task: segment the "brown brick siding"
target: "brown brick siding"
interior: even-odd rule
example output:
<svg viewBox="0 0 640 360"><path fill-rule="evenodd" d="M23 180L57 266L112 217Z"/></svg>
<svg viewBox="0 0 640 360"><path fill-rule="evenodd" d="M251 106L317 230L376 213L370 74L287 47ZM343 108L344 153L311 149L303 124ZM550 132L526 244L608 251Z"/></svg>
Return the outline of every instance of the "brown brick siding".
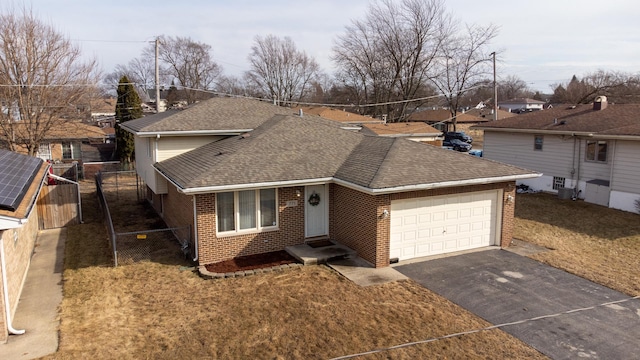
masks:
<svg viewBox="0 0 640 360"><path fill-rule="evenodd" d="M169 227L180 227L189 226L191 229L191 238L194 239L193 218L193 214L194 210L193 205L193 196L179 193L175 187L170 185L167 194L154 196L154 208L160 208L160 201L162 201L163 213L163 218Z"/></svg>
<svg viewBox="0 0 640 360"><path fill-rule="evenodd" d="M359 256L378 267L387 266L389 262L389 218L383 219L382 214L385 209L389 210L390 201L388 195L372 195L338 185L332 183L331 200L332 207L330 225L330 233L332 238L358 252Z"/></svg>
<svg viewBox="0 0 640 360"><path fill-rule="evenodd" d="M304 199L296 196L296 189L304 195L304 187L291 187L287 188L279 188L277 192L278 206L278 230L222 237L216 237L215 194L204 194L196 196L199 260L199 264L208 264L226 260L241 256L250 255L267 252L283 250L287 246L303 243L305 231L304 220ZM294 207L287 207L286 202L297 199L298 205Z"/></svg>
<svg viewBox="0 0 640 360"><path fill-rule="evenodd" d="M0 235L3 240L7 270L7 276L9 295L9 300L11 307L12 316L14 316L18 304L18 300L22 290L23 281L27 273L38 232L38 216L35 207L29 216L27 223L20 228L0 231ZM3 294L2 281L0 281L0 321L0 343L5 342L8 335L7 331L4 298ZM17 242L15 239L14 234L17 234Z"/></svg>
<svg viewBox="0 0 640 360"><path fill-rule="evenodd" d="M382 195L373 195L367 194L335 184L331 185L331 200L332 205L330 227L332 238L348 246L357 251L359 256L378 267L388 266L389 262L390 230L390 217L383 217L384 209L390 211L390 204L392 200L397 200L424 197L457 194L462 193L504 189L502 213L497 215L502 217L502 227L500 235L500 246L505 247L509 246L513 235L514 217L514 202L507 201L508 195L515 196L515 182L506 182L502 183L415 191Z"/></svg>
<svg viewBox="0 0 640 360"><path fill-rule="evenodd" d="M515 201L516 197L515 182L510 182L512 183L505 184L502 201L503 205L502 212L502 225L500 242L500 246L504 248L510 246L511 242L513 238L515 222ZM511 201L509 200L509 196L511 196Z"/></svg>
<svg viewBox="0 0 640 360"><path fill-rule="evenodd" d="M502 212L502 226L499 243L504 247L509 246L513 235L514 215L514 202L507 201L508 195L515 196L515 182L505 182L503 183L426 190L380 195L372 195L331 183L329 190L330 201L329 214L329 226L331 238L357 251L358 255L379 268L389 265L390 217L383 217L384 210L390 211L390 201L411 198L457 194L461 193L504 189ZM304 200L296 196L296 189L304 195L304 187L278 188L278 218L279 226L277 230L221 237L216 236L215 194L196 195L199 264L209 264L242 256L281 250L288 246L303 243L305 238ZM169 226L181 226L193 224L191 197L178 193L175 188L170 187L168 194L164 195L165 220ZM297 200L298 206L286 208L286 201Z"/></svg>

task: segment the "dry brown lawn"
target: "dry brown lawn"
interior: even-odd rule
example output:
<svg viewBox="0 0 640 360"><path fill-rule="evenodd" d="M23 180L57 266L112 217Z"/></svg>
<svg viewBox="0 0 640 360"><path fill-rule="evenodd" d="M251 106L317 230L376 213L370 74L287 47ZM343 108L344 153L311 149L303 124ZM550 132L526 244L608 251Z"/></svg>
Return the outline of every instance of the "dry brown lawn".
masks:
<svg viewBox="0 0 640 360"><path fill-rule="evenodd" d="M205 280L188 270L178 256L163 261L146 262L113 268L105 233L93 193L84 198L85 224L69 227L65 258L64 295L61 311L60 350L46 359L308 359L326 359L485 327L489 324L410 280L365 288L357 286L325 266L312 266L280 272L222 280ZM540 353L500 330L490 330L361 357L366 359L467 358L545 358Z"/></svg>
<svg viewBox="0 0 640 360"><path fill-rule="evenodd" d="M551 194L538 194L518 194L516 204L515 238L520 239L546 247L552 250L531 256L532 258L633 296L640 295L640 214L616 210L580 201L561 200Z"/></svg>

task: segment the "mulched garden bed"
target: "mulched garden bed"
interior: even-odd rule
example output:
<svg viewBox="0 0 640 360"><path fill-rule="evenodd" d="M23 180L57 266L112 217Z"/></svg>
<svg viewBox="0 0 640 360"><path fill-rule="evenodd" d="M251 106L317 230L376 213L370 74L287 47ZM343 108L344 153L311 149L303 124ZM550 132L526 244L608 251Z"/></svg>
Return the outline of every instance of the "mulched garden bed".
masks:
<svg viewBox="0 0 640 360"><path fill-rule="evenodd" d="M297 263L295 258L294 258L285 251L279 251L267 253L240 257L217 263L205 265L207 271L215 273L224 273L265 268L287 264Z"/></svg>

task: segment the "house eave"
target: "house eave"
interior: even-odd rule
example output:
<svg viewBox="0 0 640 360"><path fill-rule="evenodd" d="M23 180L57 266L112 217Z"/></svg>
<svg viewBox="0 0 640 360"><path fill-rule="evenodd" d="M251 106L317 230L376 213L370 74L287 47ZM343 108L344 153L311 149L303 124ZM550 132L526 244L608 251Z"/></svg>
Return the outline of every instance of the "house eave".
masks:
<svg viewBox="0 0 640 360"><path fill-rule="evenodd" d="M5 216L0 215L0 230L6 230L19 228L25 224L26 223L27 223L28 218L16 218Z"/></svg>
<svg viewBox="0 0 640 360"><path fill-rule="evenodd" d="M374 195L379 195L411 191L426 190L464 186L482 185L487 184L520 180L540 177L543 173L530 173L532 174L527 174L504 176L499 177L481 178L462 180L440 182L427 184L423 184L407 185L395 187L376 189L369 188L338 179L334 179L334 182L349 188Z"/></svg>
<svg viewBox="0 0 640 360"><path fill-rule="evenodd" d="M366 193L376 195L421 190L426 190L462 186L468 186L520 180L534 178L542 176L542 173L535 173L484 178L450 181L426 184L407 185L395 187L377 189L373 189L333 177L268 182L240 184L188 188L184 188L168 177L160 171L156 169L158 173L170 182L177 188L179 192L189 195L196 195L217 192L270 188L276 188L298 186L305 186L330 183L334 183Z"/></svg>
<svg viewBox="0 0 640 360"><path fill-rule="evenodd" d="M487 131L501 132L514 133L525 133L538 134L559 135L580 136L593 137L595 133L591 132L569 131L548 130L538 129L529 129L507 128L499 128L478 126L474 126L473 129Z"/></svg>
<svg viewBox="0 0 640 360"><path fill-rule="evenodd" d="M208 136L212 135L221 136L235 136L252 131L254 129L239 129L217 130L204 130L182 131L135 131L124 126L120 126L125 130L139 137L145 138L150 137L179 136Z"/></svg>

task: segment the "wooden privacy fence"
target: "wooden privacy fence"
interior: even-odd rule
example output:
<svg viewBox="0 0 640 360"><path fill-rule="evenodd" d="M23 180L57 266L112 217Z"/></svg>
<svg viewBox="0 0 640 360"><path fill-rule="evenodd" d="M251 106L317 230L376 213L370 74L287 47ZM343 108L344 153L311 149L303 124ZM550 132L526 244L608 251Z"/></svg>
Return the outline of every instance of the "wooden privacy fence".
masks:
<svg viewBox="0 0 640 360"><path fill-rule="evenodd" d="M63 184L43 186L37 202L40 230L64 227L70 225L78 224L81 220L78 185L73 183L69 184L63 183Z"/></svg>

